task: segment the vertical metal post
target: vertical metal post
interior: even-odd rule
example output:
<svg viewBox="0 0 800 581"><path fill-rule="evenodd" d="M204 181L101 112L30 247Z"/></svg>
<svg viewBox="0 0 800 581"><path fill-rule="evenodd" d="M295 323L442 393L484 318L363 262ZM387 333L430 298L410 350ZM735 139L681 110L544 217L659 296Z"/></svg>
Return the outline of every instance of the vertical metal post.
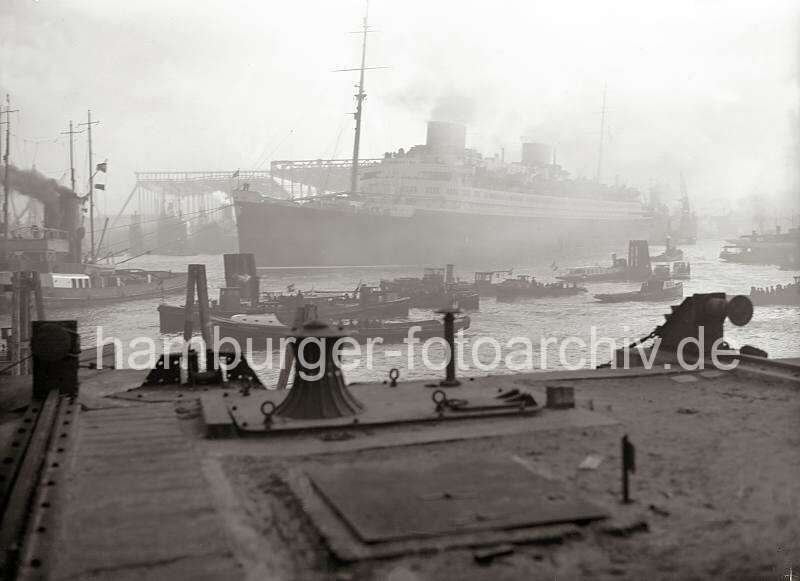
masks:
<svg viewBox="0 0 800 581"><path fill-rule="evenodd" d="M461 382L456 379L456 351L454 337L454 325L455 315L461 311L455 307L447 307L436 312L443 315L444 337L449 349L449 356L446 369L446 378L438 384L443 387L452 387L459 386Z"/></svg>
<svg viewBox="0 0 800 581"><path fill-rule="evenodd" d="M621 442L622 462L622 497L623 503L627 504L631 502L629 490L629 472L635 472L635 448L630 442L626 433L622 438Z"/></svg>

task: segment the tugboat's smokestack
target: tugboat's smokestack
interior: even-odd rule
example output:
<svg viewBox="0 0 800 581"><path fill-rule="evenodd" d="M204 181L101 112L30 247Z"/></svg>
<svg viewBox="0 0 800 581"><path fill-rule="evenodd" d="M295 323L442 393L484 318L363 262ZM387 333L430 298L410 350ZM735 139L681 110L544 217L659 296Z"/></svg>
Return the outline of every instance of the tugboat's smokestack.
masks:
<svg viewBox="0 0 800 581"><path fill-rule="evenodd" d="M80 223L81 219L80 198L71 191L66 190L59 193L59 203L60 211L58 224L50 227L54 227L66 231L69 238L69 258L70 262L77 264L81 263L82 257L82 242L85 232Z"/></svg>
<svg viewBox="0 0 800 581"><path fill-rule="evenodd" d="M8 169L10 189L30 198L37 200L44 206L44 227L52 229L63 230L67 232L69 239L69 261L76 263L81 261L82 248L81 247L84 230L81 224L81 199L68 188L60 185L54 180L43 175L34 169L22 170L10 165Z"/></svg>

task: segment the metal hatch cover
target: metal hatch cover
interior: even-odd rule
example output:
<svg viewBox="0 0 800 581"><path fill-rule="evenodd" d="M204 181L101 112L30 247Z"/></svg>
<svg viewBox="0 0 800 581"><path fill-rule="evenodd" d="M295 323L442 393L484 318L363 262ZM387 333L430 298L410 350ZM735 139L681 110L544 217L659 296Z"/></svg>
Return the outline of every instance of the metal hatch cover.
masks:
<svg viewBox="0 0 800 581"><path fill-rule="evenodd" d="M424 460L402 465L388 461L378 463L315 467L305 470L316 491L362 542L369 544L491 530L507 530L562 523L582 523L607 517L603 510L565 490L563 484L534 474L509 458L469 462Z"/></svg>

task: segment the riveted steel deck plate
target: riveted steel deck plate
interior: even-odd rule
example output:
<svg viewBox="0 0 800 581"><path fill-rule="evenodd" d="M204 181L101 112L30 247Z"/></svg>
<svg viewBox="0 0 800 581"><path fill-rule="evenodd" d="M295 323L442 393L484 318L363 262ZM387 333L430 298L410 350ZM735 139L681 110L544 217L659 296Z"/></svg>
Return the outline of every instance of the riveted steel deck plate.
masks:
<svg viewBox="0 0 800 581"><path fill-rule="evenodd" d="M392 462L347 464L342 466L321 466L309 468L306 473L314 489L346 524L361 542L370 544L471 533L490 530L512 530L561 523L587 523L607 516L603 510L569 492L562 483L544 478L507 458L466 463L428 459L402 465Z"/></svg>

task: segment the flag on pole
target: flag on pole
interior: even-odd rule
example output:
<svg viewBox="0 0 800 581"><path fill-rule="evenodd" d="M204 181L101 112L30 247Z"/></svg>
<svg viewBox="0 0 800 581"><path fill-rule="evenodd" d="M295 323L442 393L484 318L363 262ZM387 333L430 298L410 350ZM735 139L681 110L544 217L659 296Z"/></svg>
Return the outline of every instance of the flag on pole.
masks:
<svg viewBox="0 0 800 581"><path fill-rule="evenodd" d="M105 190L105 185L99 183L94 185L95 189L100 190Z"/></svg>
<svg viewBox="0 0 800 581"><path fill-rule="evenodd" d="M240 173L238 169L232 174L231 178L235 178L239 177L239 173Z"/></svg>
<svg viewBox="0 0 800 581"><path fill-rule="evenodd" d="M98 163L96 166L96 171L106 173L107 171L107 163L105 160L104 162Z"/></svg>

